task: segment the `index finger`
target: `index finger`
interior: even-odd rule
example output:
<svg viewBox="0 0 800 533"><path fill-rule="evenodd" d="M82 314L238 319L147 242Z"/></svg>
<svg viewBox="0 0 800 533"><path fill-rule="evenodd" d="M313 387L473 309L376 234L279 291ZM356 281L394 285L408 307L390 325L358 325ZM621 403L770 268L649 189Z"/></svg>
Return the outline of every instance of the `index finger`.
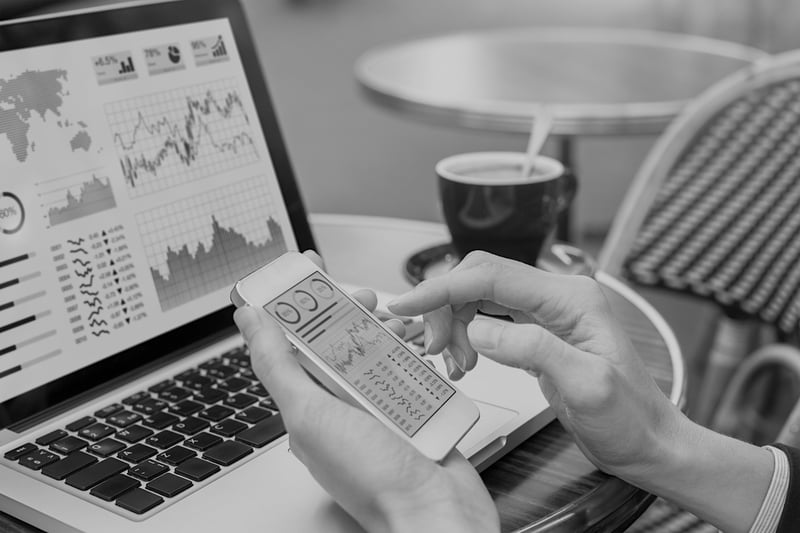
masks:
<svg viewBox="0 0 800 533"><path fill-rule="evenodd" d="M405 315L418 315L446 305L457 305L472 302L490 301L513 310L533 312L547 310L539 309L541 302L557 303L574 291L574 279L550 273L525 265L513 263L487 261L471 266L453 271L447 274L422 282L409 292L399 297L387 305L393 313Z"/></svg>

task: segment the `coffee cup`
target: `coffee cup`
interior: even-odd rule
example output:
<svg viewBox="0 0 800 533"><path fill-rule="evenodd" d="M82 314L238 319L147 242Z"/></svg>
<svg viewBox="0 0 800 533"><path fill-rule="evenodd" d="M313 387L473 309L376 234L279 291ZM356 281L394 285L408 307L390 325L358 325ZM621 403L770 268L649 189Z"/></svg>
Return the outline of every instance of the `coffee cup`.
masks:
<svg viewBox="0 0 800 533"><path fill-rule="evenodd" d="M552 239L560 216L569 207L577 188L577 180L559 161L545 156L536 157L527 176L522 176L526 154L514 152L480 152L455 155L441 160L436 166L442 211L456 252L463 256L474 250L482 250L534 265L543 247Z"/></svg>

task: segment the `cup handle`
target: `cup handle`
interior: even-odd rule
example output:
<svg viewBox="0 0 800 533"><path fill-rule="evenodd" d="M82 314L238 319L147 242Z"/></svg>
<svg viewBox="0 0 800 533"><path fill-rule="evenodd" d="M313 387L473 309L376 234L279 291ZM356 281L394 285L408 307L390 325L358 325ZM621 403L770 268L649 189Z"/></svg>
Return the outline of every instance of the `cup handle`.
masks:
<svg viewBox="0 0 800 533"><path fill-rule="evenodd" d="M560 213L567 209L573 200L578 190L578 180L574 173L570 169L565 168L563 179L562 193L560 196L558 210Z"/></svg>

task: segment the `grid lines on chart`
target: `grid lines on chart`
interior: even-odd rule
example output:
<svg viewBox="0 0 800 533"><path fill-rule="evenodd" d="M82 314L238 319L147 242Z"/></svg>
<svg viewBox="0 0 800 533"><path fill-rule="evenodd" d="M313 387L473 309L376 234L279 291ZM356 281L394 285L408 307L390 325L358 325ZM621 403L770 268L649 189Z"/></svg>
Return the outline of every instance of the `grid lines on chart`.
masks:
<svg viewBox="0 0 800 533"><path fill-rule="evenodd" d="M252 132L251 120L244 108L237 83L231 78L169 90L110 103L104 106L129 194L133 198L157 192L248 165L260 160Z"/></svg>
<svg viewBox="0 0 800 533"><path fill-rule="evenodd" d="M275 207L263 176L258 176L140 213L136 216L151 271L163 309L167 310L209 293L219 288L230 286L238 279L286 250L280 228L270 216L275 213Z"/></svg>

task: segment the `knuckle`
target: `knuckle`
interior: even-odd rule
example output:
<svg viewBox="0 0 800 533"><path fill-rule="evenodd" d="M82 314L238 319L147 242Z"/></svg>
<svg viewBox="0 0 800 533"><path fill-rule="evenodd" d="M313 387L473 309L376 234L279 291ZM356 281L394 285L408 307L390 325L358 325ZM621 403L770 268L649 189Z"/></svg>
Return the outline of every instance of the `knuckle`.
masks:
<svg viewBox="0 0 800 533"><path fill-rule="evenodd" d="M580 400L582 408L600 411L606 411L614 401L619 387L619 378L618 373L614 366L607 362L603 362L592 369L593 376L592 385L585 389L585 394L581 395Z"/></svg>
<svg viewBox="0 0 800 533"><path fill-rule="evenodd" d="M600 285L597 281L590 277L580 275L582 276L575 276L574 285L583 298L585 298L587 303L589 303L595 306L600 306L605 304L606 300L605 296Z"/></svg>
<svg viewBox="0 0 800 533"><path fill-rule="evenodd" d="M487 252L480 250L475 250L468 253L464 258L462 262L467 265L475 265L479 264L484 263L491 260L494 256Z"/></svg>

